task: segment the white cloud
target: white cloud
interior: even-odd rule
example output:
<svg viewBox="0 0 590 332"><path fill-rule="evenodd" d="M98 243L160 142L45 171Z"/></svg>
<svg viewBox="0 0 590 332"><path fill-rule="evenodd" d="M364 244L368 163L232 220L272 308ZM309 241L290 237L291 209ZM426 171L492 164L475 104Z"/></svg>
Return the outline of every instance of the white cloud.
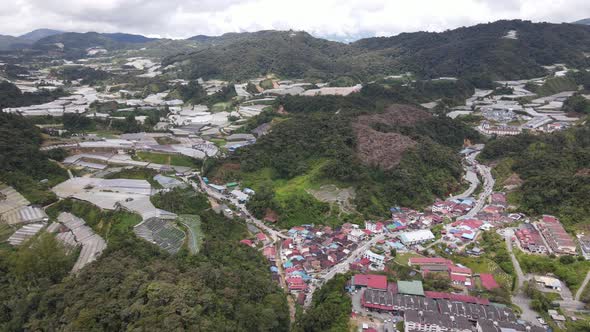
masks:
<svg viewBox="0 0 590 332"><path fill-rule="evenodd" d="M252 31L264 29L285 29L305 30L317 36L344 37L348 36L387 35L423 30L437 31L501 19L526 19L537 21L564 22L590 17L590 0L455 0L449 1L431 0L271 0L56 0L0 0L0 34L21 34L37 28L50 28L73 31L126 32L177 38L183 38L199 34L216 35L228 32Z"/></svg>

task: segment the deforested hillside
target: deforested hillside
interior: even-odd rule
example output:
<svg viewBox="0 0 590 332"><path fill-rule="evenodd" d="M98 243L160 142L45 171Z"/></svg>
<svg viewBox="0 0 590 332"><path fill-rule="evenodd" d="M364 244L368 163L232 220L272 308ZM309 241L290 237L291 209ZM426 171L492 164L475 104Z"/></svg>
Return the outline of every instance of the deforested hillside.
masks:
<svg viewBox="0 0 590 332"><path fill-rule="evenodd" d="M382 217L393 206L422 206L459 188L462 171L460 159L456 153L466 138L476 141L479 135L458 121L430 113L412 104L411 100L395 98L396 93L386 94L393 87L384 87L385 91L364 87L361 93L348 96L285 97L278 100L273 111L267 111L264 117L271 125L270 133L258 139L256 144L242 148L226 159L206 165L207 176L211 181L222 183L239 180L246 186L253 188L257 193L249 203L249 209L259 217L275 211L281 227L304 224L312 220L325 224L336 225L361 217ZM334 193L334 185L347 194L349 202L329 201L328 188ZM337 205L346 206L343 212Z"/></svg>

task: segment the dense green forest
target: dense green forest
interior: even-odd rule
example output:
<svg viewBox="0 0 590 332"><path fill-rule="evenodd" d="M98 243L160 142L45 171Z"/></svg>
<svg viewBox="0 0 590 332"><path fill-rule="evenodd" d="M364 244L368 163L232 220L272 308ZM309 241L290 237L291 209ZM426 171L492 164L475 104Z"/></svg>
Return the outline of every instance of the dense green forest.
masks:
<svg viewBox="0 0 590 332"><path fill-rule="evenodd" d="M193 196L201 209L195 211L191 205L177 203L179 192L174 191L157 199L159 203L177 213L197 212L201 217L205 241L199 255L189 255L185 249L173 257L155 246L135 237L131 227L140 220L121 212L103 212L89 204L75 201L65 201L50 211L52 216L62 210L70 211L83 218L108 241L108 247L98 260L85 268L77 275L67 275L73 264L75 253L68 253L50 234L43 235L33 241L33 246L22 246L19 250L0 251L0 331L46 330L85 330L110 331L133 330L178 330L205 331L221 329L235 331L289 331L289 315L285 295L271 279L268 263L256 250L239 244L239 240L248 235L244 224L224 218L212 212L201 198Z"/></svg>
<svg viewBox="0 0 590 332"><path fill-rule="evenodd" d="M531 135L525 134L513 137L500 138L489 142L480 156L487 161L509 158L513 160L511 170L519 175L524 182L514 195L520 205L520 210L531 215L537 215L546 213L556 215L569 227L577 226L582 227L589 224L590 206L585 202L590 192L590 126L586 125L551 134Z"/></svg>
<svg viewBox="0 0 590 332"><path fill-rule="evenodd" d="M328 80L346 76L351 83L358 80L369 81L373 76L411 72L423 78L434 78L444 76L463 77L483 88L493 80L530 78L546 75L546 70L541 66L562 63L575 68L586 68L589 63L583 52L590 52L590 26L567 24L534 23L527 21L513 20L482 24L437 33L431 32L404 33L391 37L366 38L350 44L332 42L314 37L304 32L282 31L262 31L253 33L233 34L210 38L195 52L170 57L164 61L164 65L175 64L182 66L181 75L188 78L222 78L232 80L240 80L272 74L283 77ZM517 39L502 38L511 30L517 31Z"/></svg>
<svg viewBox="0 0 590 332"><path fill-rule="evenodd" d="M40 130L27 119L22 116L0 112L0 159L0 181L12 186L33 203L45 205L55 200L55 195L48 190L49 187L67 179L66 171L48 159L50 155L39 150L42 139ZM39 182L45 179L49 180L44 183Z"/></svg>
<svg viewBox="0 0 590 332"><path fill-rule="evenodd" d="M338 274L315 292L311 307L304 313L302 313L298 316L294 326L293 331L298 332L333 331L346 331L350 330L349 319L352 308L351 299L345 288L347 283L351 275L346 275Z"/></svg>

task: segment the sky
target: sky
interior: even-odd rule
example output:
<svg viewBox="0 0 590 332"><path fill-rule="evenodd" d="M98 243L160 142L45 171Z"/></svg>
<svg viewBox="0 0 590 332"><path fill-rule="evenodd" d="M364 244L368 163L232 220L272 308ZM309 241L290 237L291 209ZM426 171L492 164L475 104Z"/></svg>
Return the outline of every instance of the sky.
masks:
<svg viewBox="0 0 590 332"><path fill-rule="evenodd" d="M66 31L83 32L90 31L135 33L153 37L174 38L185 38L196 35L218 35L228 32L254 31L271 29L282 30L303 30L319 37L341 40L352 40L361 37L397 35L402 32L427 31L439 31L504 19L521 19L559 23L570 22L590 17L590 0L293 0L289 1L279 0L0 0L0 34L19 35L38 28L48 28Z"/></svg>

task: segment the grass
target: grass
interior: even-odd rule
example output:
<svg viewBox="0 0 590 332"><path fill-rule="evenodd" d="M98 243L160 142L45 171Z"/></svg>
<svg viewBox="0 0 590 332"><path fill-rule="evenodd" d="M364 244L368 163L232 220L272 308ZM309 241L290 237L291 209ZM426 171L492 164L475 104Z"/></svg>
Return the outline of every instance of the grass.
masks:
<svg viewBox="0 0 590 332"><path fill-rule="evenodd" d="M504 271L497 263L488 258L477 258L460 256L452 257L452 260L468 267L472 270L474 274L485 273L492 274L498 283L504 288L508 290L512 289L512 276Z"/></svg>
<svg viewBox="0 0 590 332"><path fill-rule="evenodd" d="M180 155L160 153L148 152L141 151L136 153L136 159L143 161L159 164L165 165L178 166L188 167L192 168L198 166L197 161L194 159L186 156Z"/></svg>
<svg viewBox="0 0 590 332"><path fill-rule="evenodd" d="M0 223L0 242L4 242L5 241L13 234L15 230L10 226L7 224L2 223L1 225Z"/></svg>
<svg viewBox="0 0 590 332"><path fill-rule="evenodd" d="M118 136L122 133L118 131L106 130L98 130L94 131L88 132L88 134L95 134L99 137L110 139L115 139L120 137Z"/></svg>
<svg viewBox="0 0 590 332"><path fill-rule="evenodd" d="M133 168L131 169L124 169L116 173L112 173L106 176L107 179L115 179L120 178L124 179L147 180L151 184L153 188L159 189L164 188L157 181L152 178L159 173L154 170L142 168Z"/></svg>
<svg viewBox="0 0 590 332"><path fill-rule="evenodd" d="M496 180L494 186L494 190L501 191L504 187L503 183L513 174L512 167L514 163L514 160L510 158L505 158L500 161L492 170L492 174Z"/></svg>
<svg viewBox="0 0 590 332"><path fill-rule="evenodd" d="M170 137L165 136L163 137L156 137L155 140L161 145L166 145L179 144L180 142Z"/></svg>
<svg viewBox="0 0 590 332"><path fill-rule="evenodd" d="M548 256L532 255L528 254L516 249L515 251L515 255L519 262L524 273L533 273L542 275L550 272L567 285L574 295L577 291L590 268L590 261L576 259L576 260L568 264L561 262L559 258L552 258Z"/></svg>
<svg viewBox="0 0 590 332"><path fill-rule="evenodd" d="M188 239L188 245L189 249L192 254L197 254L204 240L204 235L201 229L201 218L196 215L178 215L178 221L190 230L187 234L191 236Z"/></svg>
<svg viewBox="0 0 590 332"><path fill-rule="evenodd" d="M224 139L221 139L213 138L209 140L219 148L221 148L225 146L226 142Z"/></svg>
<svg viewBox="0 0 590 332"><path fill-rule="evenodd" d="M415 253L398 253L394 259L395 262L400 265L407 266L409 266L408 265L410 258L423 257L422 255Z"/></svg>
<svg viewBox="0 0 590 332"><path fill-rule="evenodd" d="M231 111L232 109L232 103L230 102L219 102L221 103L217 103L211 106L211 112L214 113L226 111Z"/></svg>

